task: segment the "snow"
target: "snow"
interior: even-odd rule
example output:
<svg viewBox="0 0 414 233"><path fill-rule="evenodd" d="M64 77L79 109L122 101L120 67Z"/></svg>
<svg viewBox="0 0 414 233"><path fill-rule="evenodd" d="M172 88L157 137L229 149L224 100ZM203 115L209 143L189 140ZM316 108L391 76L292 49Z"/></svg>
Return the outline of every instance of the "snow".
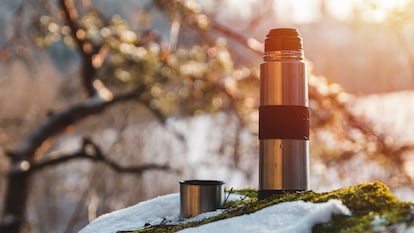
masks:
<svg viewBox="0 0 414 233"><path fill-rule="evenodd" d="M162 196L149 200L141 202L133 206L106 214L99 217L92 222L80 231L79 233L111 233L119 231L124 231L140 229L149 224L154 225L163 224L180 224L193 221L198 221L222 213L222 210L218 210L202 214L193 218L185 219L180 219L179 215L180 209L180 202L178 193L171 194ZM228 199L229 201L245 198L236 194L231 194Z"/></svg>
<svg viewBox="0 0 414 233"><path fill-rule="evenodd" d="M106 214L99 217L84 228L78 233L94 233L98 232L103 233L110 233L120 231L135 230L144 227L146 223L155 224L161 223L165 217L172 216L179 216L179 194L176 193L158 197L153 199L138 203L139 204L133 206Z"/></svg>
<svg viewBox="0 0 414 233"><path fill-rule="evenodd" d="M300 201L291 202L287 202L268 207L249 215L244 215L219 221L193 228L189 228L178 232L181 233L199 233L222 232L247 233L253 232L264 233L268 232L287 233L295 232L298 233L303 233L312 232L312 226L318 223L325 223L329 221L332 214L340 214L351 215L349 209L338 200L329 200L328 202L322 203L312 203Z"/></svg>
<svg viewBox="0 0 414 233"><path fill-rule="evenodd" d="M181 233L206 232L235 232L239 233L248 232L291 232L304 233L311 232L312 226L318 223L323 223L328 222L333 214L340 214L351 215L349 209L338 200L329 200L328 202L322 203L309 203L301 201L287 202L265 208L252 214L244 215L207 224L194 228L190 228L180 231ZM193 221L196 221L222 213L223 210L218 210L202 214L193 218L183 219L179 219L179 194L175 193L159 197L139 203L133 206L106 214L101 216L81 230L79 233L114 233L120 231L136 230L144 227L148 225L169 224L180 224ZM236 200L244 197L235 194L231 194L228 200Z"/></svg>

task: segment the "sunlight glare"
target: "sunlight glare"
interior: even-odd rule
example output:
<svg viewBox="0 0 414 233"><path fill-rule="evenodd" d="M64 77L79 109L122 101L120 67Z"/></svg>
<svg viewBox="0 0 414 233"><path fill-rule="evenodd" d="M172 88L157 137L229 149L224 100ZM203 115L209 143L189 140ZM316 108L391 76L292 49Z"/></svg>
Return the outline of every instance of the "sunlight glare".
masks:
<svg viewBox="0 0 414 233"><path fill-rule="evenodd" d="M387 19L387 17L392 10L397 9L401 9L407 4L408 0L395 0L391 1L387 0L372 0L368 2L371 4L371 10L367 12L367 18L372 21L381 22Z"/></svg>
<svg viewBox="0 0 414 233"><path fill-rule="evenodd" d="M282 16L280 20L286 20L286 15L291 20L297 23L310 23L315 21L319 21L321 16L323 17L327 16L319 13L321 9L325 8L326 12L322 13L327 13L334 18L345 21L358 20L365 22L382 22L387 19L388 16L392 10L399 9L404 10L404 8L410 0L367 0L369 1L351 0L346 1L340 0L297 0L293 1L275 1L274 6L276 14ZM321 7L323 3L325 7Z"/></svg>
<svg viewBox="0 0 414 233"><path fill-rule="evenodd" d="M279 21L284 23L287 21L292 21L296 23L309 23L318 19L319 15L318 14L318 1L314 0L296 0L294 1L274 1L273 5L274 9Z"/></svg>
<svg viewBox="0 0 414 233"><path fill-rule="evenodd" d="M382 22L386 20L391 12L392 11L396 9L404 9L404 6L411 0L392 0L394 1L386 0L380 0L360 1L354 0L353 3L355 6L365 10L361 16L363 21L372 22Z"/></svg>

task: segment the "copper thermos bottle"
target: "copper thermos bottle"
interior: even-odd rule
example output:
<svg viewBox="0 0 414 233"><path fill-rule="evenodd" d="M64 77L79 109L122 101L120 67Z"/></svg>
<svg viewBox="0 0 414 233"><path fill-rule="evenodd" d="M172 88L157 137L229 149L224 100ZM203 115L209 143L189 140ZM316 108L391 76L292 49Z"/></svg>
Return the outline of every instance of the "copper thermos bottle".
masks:
<svg viewBox="0 0 414 233"><path fill-rule="evenodd" d="M265 40L264 61L260 67L260 92L259 125L260 154L259 161L259 200L281 193L309 190L309 124L308 83L301 36L297 30L292 28L277 28L269 31Z"/></svg>

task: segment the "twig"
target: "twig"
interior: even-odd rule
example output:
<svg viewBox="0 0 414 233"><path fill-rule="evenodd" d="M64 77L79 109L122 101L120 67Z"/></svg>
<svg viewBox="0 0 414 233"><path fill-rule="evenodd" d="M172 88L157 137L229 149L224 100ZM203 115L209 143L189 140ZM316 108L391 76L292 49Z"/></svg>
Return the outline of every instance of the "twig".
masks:
<svg viewBox="0 0 414 233"><path fill-rule="evenodd" d="M176 13L173 18L170 29L170 34L169 49L170 53L172 53L176 50L178 42L179 33L181 22L181 18L180 14Z"/></svg>
<svg viewBox="0 0 414 233"><path fill-rule="evenodd" d="M229 197L233 191L233 187L229 190L228 194L225 199L223 203L223 208L227 202Z"/></svg>

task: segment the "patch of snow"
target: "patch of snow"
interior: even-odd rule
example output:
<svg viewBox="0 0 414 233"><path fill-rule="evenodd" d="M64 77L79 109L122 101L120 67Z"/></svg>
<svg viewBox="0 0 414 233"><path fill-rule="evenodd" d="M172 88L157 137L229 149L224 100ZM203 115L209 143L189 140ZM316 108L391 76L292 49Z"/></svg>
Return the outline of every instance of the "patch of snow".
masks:
<svg viewBox="0 0 414 233"><path fill-rule="evenodd" d="M386 218L382 216L376 215L372 221L371 222L372 230L375 232L384 232L386 231L386 227L385 227L388 222Z"/></svg>
<svg viewBox="0 0 414 233"><path fill-rule="evenodd" d="M219 221L193 228L186 229L178 232L185 233L200 233L223 232L245 233L256 232L260 232L265 233L269 232L278 233L289 233L293 232L300 233L308 233L312 232L312 228L315 224L328 222L333 214L338 214L351 215L350 210L338 200L329 200L328 202L322 203L311 203L302 201L286 202L268 207L249 215L244 215Z"/></svg>
<svg viewBox="0 0 414 233"><path fill-rule="evenodd" d="M132 206L100 216L80 231L79 233L114 233L120 231L126 231L135 230L143 228L147 225L170 224L181 224L194 221L199 221L205 218L212 217L216 215L221 214L224 210L218 210L201 214L195 217L186 219L182 219L179 217L180 211L180 206L179 193L172 194L161 196L150 200L144 201ZM239 200L246 197L235 194L230 194L228 201Z"/></svg>
<svg viewBox="0 0 414 233"><path fill-rule="evenodd" d="M248 232L291 232L304 233L311 232L312 226L318 223L323 223L328 222L333 214L340 214L351 215L349 209L338 200L330 200L325 203L309 203L301 201L289 202L283 203L266 208L251 214L223 220L200 226L195 228L191 228L180 231L184 233L203 232L235 232L239 233ZM139 203L136 205L107 214L101 216L81 230L80 233L114 233L118 231L125 231L141 229L148 225L169 224L182 224L188 222L197 221L220 214L224 210L218 210L202 214L193 218L183 219L179 218L179 194L175 193L159 197ZM228 200L236 200L245 197L235 194L231 194Z"/></svg>
<svg viewBox="0 0 414 233"><path fill-rule="evenodd" d="M100 216L80 231L79 233L94 233L98 232L103 233L111 233L123 230L123 231L134 230L141 228L143 228L146 223L155 224L161 223L165 217L172 216L178 216L179 212L179 196L177 193L158 197L153 199L138 203L138 204L127 208L116 211Z"/></svg>

